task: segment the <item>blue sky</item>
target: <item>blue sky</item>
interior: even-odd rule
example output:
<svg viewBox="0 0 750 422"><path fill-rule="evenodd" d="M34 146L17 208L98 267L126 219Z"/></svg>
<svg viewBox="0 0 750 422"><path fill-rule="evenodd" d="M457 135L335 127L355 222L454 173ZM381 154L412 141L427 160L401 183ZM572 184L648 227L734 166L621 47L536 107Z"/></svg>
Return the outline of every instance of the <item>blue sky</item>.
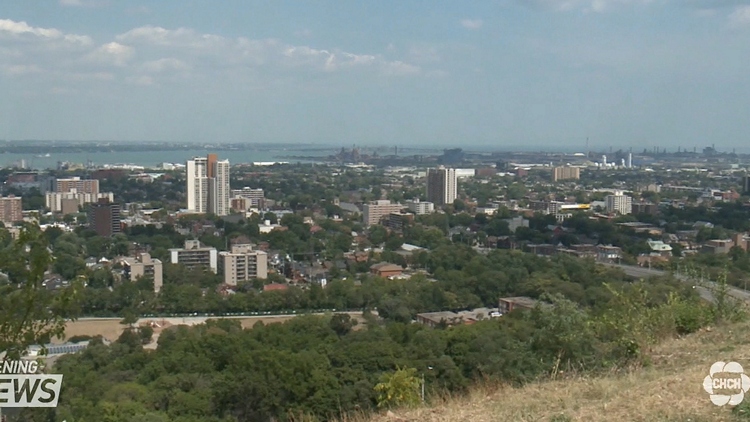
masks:
<svg viewBox="0 0 750 422"><path fill-rule="evenodd" d="M433 0L326 1L182 0L139 1L135 0L2 0L0 12L0 139L134 140L264 142L307 142L348 145L485 145L503 149L522 147L584 146L587 136L592 146L619 147L744 147L750 139L750 0L505 0L465 2Z"/></svg>

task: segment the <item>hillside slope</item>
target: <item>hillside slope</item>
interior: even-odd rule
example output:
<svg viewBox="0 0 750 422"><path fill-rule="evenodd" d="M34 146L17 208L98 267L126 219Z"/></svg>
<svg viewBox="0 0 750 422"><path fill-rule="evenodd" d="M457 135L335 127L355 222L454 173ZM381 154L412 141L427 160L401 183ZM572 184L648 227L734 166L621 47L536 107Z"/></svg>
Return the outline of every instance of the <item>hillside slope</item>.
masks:
<svg viewBox="0 0 750 422"><path fill-rule="evenodd" d="M733 412L729 406L719 407L711 403L701 384L713 363L719 361L735 361L745 366L746 372L750 374L750 323L744 322L707 329L681 339L670 340L654 348L649 354L652 364L640 369L592 378L575 377L535 383L521 388L499 387L495 388L485 387L476 389L467 397L445 399L428 407L410 410L397 410L375 416L368 422L418 421L425 422L469 421L474 422L518 421L562 422L573 421L693 421L750 421L750 416ZM743 408L750 409L750 393L747 394Z"/></svg>

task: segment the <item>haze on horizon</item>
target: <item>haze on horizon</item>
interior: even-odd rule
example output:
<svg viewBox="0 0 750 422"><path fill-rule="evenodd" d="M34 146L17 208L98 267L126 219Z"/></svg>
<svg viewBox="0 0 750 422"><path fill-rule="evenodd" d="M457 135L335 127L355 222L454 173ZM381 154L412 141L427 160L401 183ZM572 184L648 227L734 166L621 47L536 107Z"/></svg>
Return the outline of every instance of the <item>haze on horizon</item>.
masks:
<svg viewBox="0 0 750 422"><path fill-rule="evenodd" d="M750 125L746 124L750 100L750 0L505 0L472 2L396 0L363 3L322 0L305 2L240 0L206 1L4 0L0 12L0 139L141 140L201 142L303 143L418 146L457 145L580 147L588 136L592 146L694 148L714 144L719 148L743 148L750 137Z"/></svg>

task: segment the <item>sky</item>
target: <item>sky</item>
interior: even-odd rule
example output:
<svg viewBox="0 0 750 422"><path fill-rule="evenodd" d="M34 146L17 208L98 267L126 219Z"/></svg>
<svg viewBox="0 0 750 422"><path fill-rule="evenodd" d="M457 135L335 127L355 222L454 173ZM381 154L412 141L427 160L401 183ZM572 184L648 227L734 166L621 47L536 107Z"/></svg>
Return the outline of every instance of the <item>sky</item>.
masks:
<svg viewBox="0 0 750 422"><path fill-rule="evenodd" d="M495 0L491 1L403 0L352 1L338 0L157 0L1 0L0 5L0 139L282 143L296 142L343 145L456 146L486 146L494 148L580 146L607 148L700 148L713 144L722 149L750 146L750 0Z"/></svg>

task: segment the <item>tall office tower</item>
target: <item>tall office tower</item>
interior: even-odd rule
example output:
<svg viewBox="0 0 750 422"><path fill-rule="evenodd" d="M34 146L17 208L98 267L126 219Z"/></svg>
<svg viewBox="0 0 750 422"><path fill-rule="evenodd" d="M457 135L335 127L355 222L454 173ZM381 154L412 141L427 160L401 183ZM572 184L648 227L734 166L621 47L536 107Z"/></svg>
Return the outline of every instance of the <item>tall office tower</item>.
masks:
<svg viewBox="0 0 750 422"><path fill-rule="evenodd" d="M108 198L100 198L97 203L91 204L88 213L88 217L89 227L96 232L100 236L109 237L121 232L120 204L110 202Z"/></svg>
<svg viewBox="0 0 750 422"><path fill-rule="evenodd" d="M436 169L429 169L427 175L427 201L439 205L453 204L457 196L457 178L455 169L440 166Z"/></svg>
<svg viewBox="0 0 750 422"><path fill-rule="evenodd" d="M743 194L750 194L750 175L745 174L742 179L743 185L743 186L742 190Z"/></svg>
<svg viewBox="0 0 750 422"><path fill-rule="evenodd" d="M627 163L627 168L632 168L632 160L633 156L632 153L630 153L628 154Z"/></svg>
<svg viewBox="0 0 750 422"><path fill-rule="evenodd" d="M199 157L187 161L186 167L187 173L187 210L198 213L213 213L219 216L229 215L230 206L230 187L229 182L230 164L228 160L219 161L216 154L208 154L207 158Z"/></svg>

